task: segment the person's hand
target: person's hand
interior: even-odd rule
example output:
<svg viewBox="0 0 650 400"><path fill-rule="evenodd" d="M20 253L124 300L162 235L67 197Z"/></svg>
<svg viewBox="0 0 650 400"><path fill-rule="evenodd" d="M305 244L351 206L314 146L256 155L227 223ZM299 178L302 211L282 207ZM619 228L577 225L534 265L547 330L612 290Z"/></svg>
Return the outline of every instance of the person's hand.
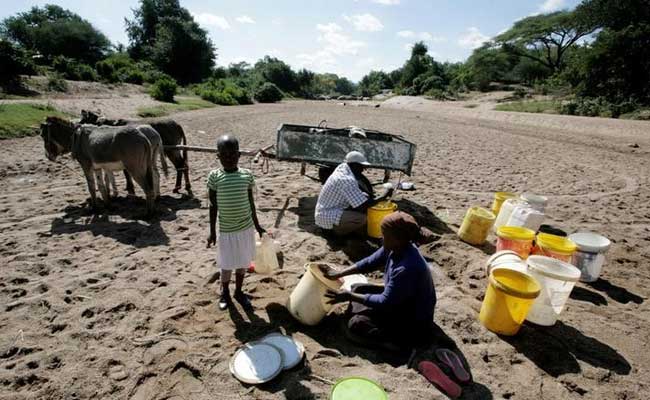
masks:
<svg viewBox="0 0 650 400"><path fill-rule="evenodd" d="M332 280L336 280L341 277L340 276L336 270L328 265L324 264L321 264L317 266L319 269L327 279Z"/></svg>
<svg viewBox="0 0 650 400"><path fill-rule="evenodd" d="M394 192L394 188L390 187L392 188L387 189L386 192L385 197L388 198L392 196Z"/></svg>
<svg viewBox="0 0 650 400"><path fill-rule="evenodd" d="M210 248L211 246L216 244L216 235L215 233L211 233L208 237L207 241L207 245L206 248Z"/></svg>
<svg viewBox="0 0 650 400"><path fill-rule="evenodd" d="M351 300L352 296L350 292L346 290L334 291L328 289L324 296L331 299L326 302L331 305L347 302Z"/></svg>
<svg viewBox="0 0 650 400"><path fill-rule="evenodd" d="M260 227L257 227L256 229L261 239L263 235L267 233L267 232L264 228Z"/></svg>

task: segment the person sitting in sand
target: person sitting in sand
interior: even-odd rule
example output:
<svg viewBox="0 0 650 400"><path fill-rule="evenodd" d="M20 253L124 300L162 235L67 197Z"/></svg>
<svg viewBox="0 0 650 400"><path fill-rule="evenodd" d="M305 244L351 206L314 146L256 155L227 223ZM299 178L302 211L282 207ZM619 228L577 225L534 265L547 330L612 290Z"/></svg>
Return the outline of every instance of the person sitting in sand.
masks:
<svg viewBox="0 0 650 400"><path fill-rule="evenodd" d="M376 199L371 196L372 189L367 187L369 183L363 174L364 167L370 165L363 154L357 151L352 151L346 155L345 162L339 165L325 183L320 192L315 210L315 221L318 226L339 235L346 235L358 231L362 231L367 222L366 209L388 198L393 194L393 189L388 189L384 195ZM365 186L359 183L368 182Z"/></svg>
<svg viewBox="0 0 650 400"><path fill-rule="evenodd" d="M399 348L409 346L414 347L420 344L425 344L432 334L434 309L436 302L436 295L429 267L416 246L426 233L409 213L395 212L385 217L380 225L383 235L383 246L372 255L339 272L322 265L321 270L328 279L335 280L351 274L368 273L384 267L384 286L364 284L353 286L352 291L343 290L336 292L330 290L326 295L330 304L350 302L349 312L351 316L347 325L349 337L355 341L368 345L390 344Z"/></svg>
<svg viewBox="0 0 650 400"><path fill-rule="evenodd" d="M253 227L261 237L266 232L260 225L257 218L253 194L254 178L250 170L238 168L239 154L239 143L235 137L226 135L219 138L217 142L218 157L223 168L210 171L207 181L210 205L210 232L207 241L207 247L216 244L217 238L215 228L217 217L219 217L219 254L217 262L221 272L221 293L219 301L219 309L224 310L232 304L229 289L229 284L233 269L235 272L235 291L234 298L246 309L252 308L250 301L242 289L245 273L255 255L255 240Z"/></svg>

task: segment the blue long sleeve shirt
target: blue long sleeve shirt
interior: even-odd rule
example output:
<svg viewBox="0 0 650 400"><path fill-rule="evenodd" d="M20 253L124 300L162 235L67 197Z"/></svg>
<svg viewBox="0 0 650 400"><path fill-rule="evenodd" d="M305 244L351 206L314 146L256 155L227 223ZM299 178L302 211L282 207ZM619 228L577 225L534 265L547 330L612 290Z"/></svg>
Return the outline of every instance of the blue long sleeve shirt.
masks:
<svg viewBox="0 0 650 400"><path fill-rule="evenodd" d="M367 273L385 266L384 277L384 291L380 294L365 295L364 304L375 309L379 310L397 324L403 324L405 328L416 328L420 326L429 326L433 320L434 308L436 301L436 296L430 272L426 262L414 245L410 244L405 250L399 254L387 251L382 247L373 254L357 263L357 269L359 273Z"/></svg>

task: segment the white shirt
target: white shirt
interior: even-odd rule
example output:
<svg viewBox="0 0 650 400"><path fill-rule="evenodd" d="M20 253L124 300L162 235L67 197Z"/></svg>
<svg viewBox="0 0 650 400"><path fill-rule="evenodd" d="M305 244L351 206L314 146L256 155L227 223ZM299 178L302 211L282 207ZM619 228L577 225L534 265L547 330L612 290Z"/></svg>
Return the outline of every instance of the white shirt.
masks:
<svg viewBox="0 0 650 400"><path fill-rule="evenodd" d="M325 183L320 192L315 210L315 221L318 226L325 229L332 229L334 225L338 225L345 209L358 207L368 200L368 194L362 191L359 187L356 178L347 164L345 163L339 165Z"/></svg>

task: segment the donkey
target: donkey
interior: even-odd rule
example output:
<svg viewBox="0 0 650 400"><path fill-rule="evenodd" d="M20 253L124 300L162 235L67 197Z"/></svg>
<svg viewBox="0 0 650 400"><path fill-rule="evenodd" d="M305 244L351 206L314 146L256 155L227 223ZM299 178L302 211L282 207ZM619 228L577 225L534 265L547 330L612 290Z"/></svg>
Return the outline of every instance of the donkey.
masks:
<svg viewBox="0 0 650 400"><path fill-rule="evenodd" d="M135 124L147 124L152 126L160 135L162 140L163 146L169 146L186 145L186 137L183 128L177 123L170 119L164 119L160 120L152 119L148 119L137 121L131 121L123 119L119 119L115 120L106 118L98 113L87 110L82 110L80 123L85 124L91 124L101 126L119 126ZM169 148L165 148L164 153L176 168L176 182L173 192L178 194L181 188L183 176L185 177L185 188L188 196L193 197L189 176L188 157L187 150L181 150ZM127 171L125 171L125 176L127 184L127 192L133 195L134 189L132 181Z"/></svg>
<svg viewBox="0 0 650 400"><path fill-rule="evenodd" d="M154 151L151 142L148 137L156 133L152 128L145 125L112 128L100 127L79 126L57 117L47 117L45 123L41 124L41 135L44 141L44 145L47 158L55 162L58 156L70 152L75 159L80 163L86 178L91 198L91 206L93 210L97 209L95 178L106 206L110 204L110 199L106 183L109 178L101 176L103 171L127 170L146 194L147 216L155 214L155 195L156 185L155 180L157 176ZM153 132L145 133L148 129Z"/></svg>

